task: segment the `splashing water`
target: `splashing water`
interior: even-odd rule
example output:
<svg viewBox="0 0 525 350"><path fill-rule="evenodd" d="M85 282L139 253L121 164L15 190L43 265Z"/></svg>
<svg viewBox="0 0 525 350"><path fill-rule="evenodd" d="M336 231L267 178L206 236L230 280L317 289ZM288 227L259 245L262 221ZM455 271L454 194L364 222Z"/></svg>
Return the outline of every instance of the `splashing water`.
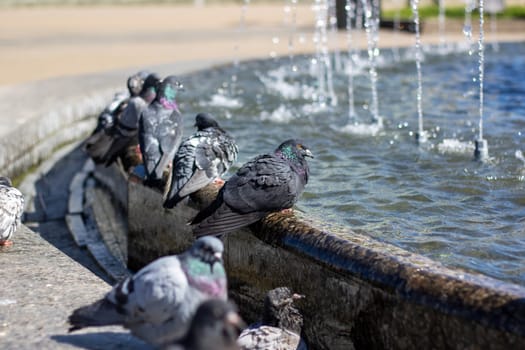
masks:
<svg viewBox="0 0 525 350"><path fill-rule="evenodd" d="M479 120L479 139L482 140L483 138L483 118L484 96L483 86L484 84L484 32L483 28L484 24L484 13L483 6L484 0L479 0L479 16L480 20L479 39L478 43L479 65Z"/></svg>
<svg viewBox="0 0 525 350"><path fill-rule="evenodd" d="M378 106L377 81L378 74L377 73L377 58L379 54L378 41L379 20L379 16L374 16L374 10L379 7L373 7L373 4L366 0L361 0L364 13L365 13L365 31L367 35L369 66L369 74L371 85L372 102L371 105L372 121L378 124L382 124L382 119L379 115Z"/></svg>
<svg viewBox="0 0 525 350"><path fill-rule="evenodd" d="M417 88L416 98L418 119L418 130L416 136L416 141L420 144L426 142L428 138L428 134L424 131L423 124L423 115L422 100L423 96L422 79L421 62L423 58L422 55L422 51L420 33L419 4L419 0L411 0L411 5L413 13L414 22L415 26L415 46L417 78L418 83Z"/></svg>
<svg viewBox="0 0 525 350"><path fill-rule="evenodd" d="M338 31L337 27L336 4L336 0L328 0L328 23L330 31L330 40L333 46L332 50L334 58L334 68L338 71L342 70L342 64L341 53L339 49L337 31Z"/></svg>
<svg viewBox="0 0 525 350"><path fill-rule="evenodd" d="M316 21L314 39L313 37L316 49L315 59L312 60L312 69L317 72L318 88L317 102L321 108L329 104L333 106L337 105L337 98L334 91L333 85L332 68L327 42L328 41L327 32L328 5L327 0L315 0L314 8L316 15Z"/></svg>
<svg viewBox="0 0 525 350"><path fill-rule="evenodd" d="M475 0L465 0L465 17L463 29L463 32L467 40L467 47L469 55L473 55L472 44L472 25L471 20L472 16L472 12L475 7Z"/></svg>
<svg viewBox="0 0 525 350"><path fill-rule="evenodd" d="M352 6L353 0L346 0L345 10L347 15L346 22L347 43L348 49L347 71L348 77L348 104L349 108L348 117L348 123L357 123L357 116L355 112L355 108L354 87L353 79L355 66L353 60L356 51L355 46L353 41L352 30L352 22L354 18L355 9Z"/></svg>

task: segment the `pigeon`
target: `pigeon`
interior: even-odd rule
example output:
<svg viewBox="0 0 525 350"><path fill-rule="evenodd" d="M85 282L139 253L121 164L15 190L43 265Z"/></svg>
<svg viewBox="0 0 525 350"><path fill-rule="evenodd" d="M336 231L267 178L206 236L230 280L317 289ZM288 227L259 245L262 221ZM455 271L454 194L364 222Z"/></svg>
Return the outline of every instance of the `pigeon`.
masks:
<svg viewBox="0 0 525 350"><path fill-rule="evenodd" d="M146 70L143 70L129 77L127 81L127 87L131 97L138 96L142 90L144 83L147 78L147 77L152 73Z"/></svg>
<svg viewBox="0 0 525 350"><path fill-rule="evenodd" d="M139 140L146 176L145 184L152 186L161 186L164 170L172 160L182 140L183 126L183 119L178 107L175 99L178 91L182 90L182 85L175 76L167 76L161 83L155 99L142 113L139 122Z"/></svg>
<svg viewBox="0 0 525 350"><path fill-rule="evenodd" d="M235 306L230 302L218 299L212 299L202 303L198 308L194 316L187 334L182 340L166 348L166 350L241 350L236 341L240 332L244 327L244 323L238 314Z"/></svg>
<svg viewBox="0 0 525 350"><path fill-rule="evenodd" d="M127 82L128 92L120 92L115 94L113 99L104 109L99 115L96 127L92 133L86 140L83 147L84 151L93 159L95 163L102 163L104 154L106 154L111 144L113 129L116 123L127 105L130 98L138 96L146 78L149 73L146 71L141 71L129 77Z"/></svg>
<svg viewBox="0 0 525 350"><path fill-rule="evenodd" d="M223 244L219 239L209 236L196 240L190 249L179 255L162 257L145 266L134 275L123 280L119 283L99 301L75 310L69 317L70 331L93 326L120 325L131 330L132 334L155 346L168 345L183 337L186 333L197 307L204 301L211 299L227 300L227 283L225 271L222 262Z"/></svg>
<svg viewBox="0 0 525 350"><path fill-rule="evenodd" d="M263 316L261 322L250 326L241 333L238 339L238 344L242 350L307 350L306 344L300 336L303 324L303 318L300 312L294 305L294 301L303 298L303 295L292 293L288 287L279 287L268 292L265 298Z"/></svg>
<svg viewBox="0 0 525 350"><path fill-rule="evenodd" d="M196 122L197 132L185 140L180 146L173 160L171 188L169 189L167 197L164 203L164 208L172 208L179 202L189 195L197 191L217 179L227 171L237 158L238 152L238 148L233 138L226 132L222 129L211 115L205 113L201 113L196 116Z"/></svg>
<svg viewBox="0 0 525 350"><path fill-rule="evenodd" d="M24 208L24 198L21 192L16 188L12 186L11 180L7 177L0 177L0 246L5 246L12 245L12 241L9 240L20 224Z"/></svg>
<svg viewBox="0 0 525 350"><path fill-rule="evenodd" d="M227 180L215 199L210 205L199 212L192 221L194 235L198 237L211 234L219 236L251 224L261 219L270 213L291 208L303 192L309 176L309 169L305 157L314 157L309 149L300 141L292 139L284 142L277 148L273 154L264 154L259 156L243 165L234 175Z"/></svg>
<svg viewBox="0 0 525 350"><path fill-rule="evenodd" d="M157 74L153 73L148 76L144 82L141 93L137 96L130 98L127 105L115 126L113 131L112 140L107 152L103 155L103 161L107 167L112 164L117 158L126 156L128 148L136 146L138 142L137 138L139 119L142 112L155 98L160 79Z"/></svg>

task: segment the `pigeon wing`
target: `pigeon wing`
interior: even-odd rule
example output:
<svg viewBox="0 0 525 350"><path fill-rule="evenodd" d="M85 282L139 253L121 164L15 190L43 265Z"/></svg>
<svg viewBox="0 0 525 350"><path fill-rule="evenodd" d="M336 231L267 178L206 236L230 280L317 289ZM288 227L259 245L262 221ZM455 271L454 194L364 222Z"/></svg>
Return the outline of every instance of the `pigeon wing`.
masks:
<svg viewBox="0 0 525 350"><path fill-rule="evenodd" d="M263 155L247 163L232 176L221 189L217 197L208 207L204 209L193 219L192 224L196 225L193 230L194 235L198 237L209 234L220 235L248 225L257 221L271 212L291 207L297 199L297 184L299 180L297 174L293 172L286 162L276 157L269 155Z"/></svg>
<svg viewBox="0 0 525 350"><path fill-rule="evenodd" d="M194 166L193 167L194 171L184 186L180 189L179 196L184 197L199 190L207 185L220 176L218 168L221 163L222 151L216 141L216 139L210 138L210 133L205 134L201 133L200 141L195 150Z"/></svg>
<svg viewBox="0 0 525 350"><path fill-rule="evenodd" d="M238 170L236 174L229 179L225 185L224 200L232 209L241 213L248 213L256 211L268 212L281 210L286 208L290 208L295 202L297 198L297 187L299 179L296 173L292 171L288 163L279 158L269 155L263 155L246 164Z"/></svg>
<svg viewBox="0 0 525 350"><path fill-rule="evenodd" d="M179 193L179 192L189 180L193 174L195 165L195 155L196 149L199 143L199 137L195 134L183 141L173 159L172 176L172 180L164 206L167 208L173 208L183 198Z"/></svg>
<svg viewBox="0 0 525 350"><path fill-rule="evenodd" d="M108 166L116 160L119 155L123 154L128 146L134 142L137 136L137 133L139 117L145 107L146 109L146 103L141 97L132 97L129 101L120 118L116 126L111 145L106 153L102 158L103 162Z"/></svg>
<svg viewBox="0 0 525 350"><path fill-rule="evenodd" d="M159 141L156 135L156 131L158 124L158 115L159 105L155 102L143 111L139 119L139 126L138 135L140 147L142 154L147 176L149 177L154 173L156 165L160 157L160 150Z"/></svg>
<svg viewBox="0 0 525 350"><path fill-rule="evenodd" d="M107 298L121 307L126 310L127 318L126 323L130 325L146 322L146 323L159 324L179 313L184 313L184 299L189 286L188 281L177 256L168 256L156 260L145 267L130 279L126 286L114 288L108 295Z"/></svg>
<svg viewBox="0 0 525 350"><path fill-rule="evenodd" d="M183 128L183 119L180 113L176 110L164 110L161 116L161 122L157 130L161 154L155 169L156 177L160 179L165 169L172 160L180 145L182 140Z"/></svg>
<svg viewBox="0 0 525 350"><path fill-rule="evenodd" d="M188 283L185 275L181 268L178 258L174 256L169 256L157 260L148 265L134 275L123 280L119 283L102 299L90 305L76 309L69 318L71 326L70 331L91 326L99 326L119 324L134 329L143 326L149 327L160 324L168 319L183 307L183 299L188 287Z"/></svg>
<svg viewBox="0 0 525 350"><path fill-rule="evenodd" d="M254 349L263 350L291 350L302 349L306 350L306 348L298 347L300 342L300 337L295 333L275 327L267 326L260 326L258 327L245 329L240 335L237 342L242 350Z"/></svg>
<svg viewBox="0 0 525 350"><path fill-rule="evenodd" d="M16 230L20 222L24 206L24 199L22 194L17 188L6 186L0 186L0 240L8 240Z"/></svg>

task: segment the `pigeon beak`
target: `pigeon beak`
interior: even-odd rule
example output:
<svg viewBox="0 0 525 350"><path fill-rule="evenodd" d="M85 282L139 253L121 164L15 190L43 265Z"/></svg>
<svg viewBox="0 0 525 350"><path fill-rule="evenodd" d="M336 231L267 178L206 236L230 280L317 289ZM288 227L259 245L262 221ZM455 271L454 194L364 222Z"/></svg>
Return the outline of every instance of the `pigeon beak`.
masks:
<svg viewBox="0 0 525 350"><path fill-rule="evenodd" d="M232 311L231 311L227 313L225 317L225 322L234 326L238 328L239 329L243 329L247 326L246 325L242 319L236 312Z"/></svg>
<svg viewBox="0 0 525 350"><path fill-rule="evenodd" d="M214 257L215 257L217 261L222 261L222 252L216 252L214 253Z"/></svg>
<svg viewBox="0 0 525 350"><path fill-rule="evenodd" d="M176 85L177 90L180 91L185 91L184 85L180 82L177 82Z"/></svg>
<svg viewBox="0 0 525 350"><path fill-rule="evenodd" d="M305 295L294 293L292 296L292 298L295 302L295 300L299 300L305 298Z"/></svg>
<svg viewBox="0 0 525 350"><path fill-rule="evenodd" d="M311 151L310 150L305 148L304 151L304 156L312 158L314 158L314 157Z"/></svg>

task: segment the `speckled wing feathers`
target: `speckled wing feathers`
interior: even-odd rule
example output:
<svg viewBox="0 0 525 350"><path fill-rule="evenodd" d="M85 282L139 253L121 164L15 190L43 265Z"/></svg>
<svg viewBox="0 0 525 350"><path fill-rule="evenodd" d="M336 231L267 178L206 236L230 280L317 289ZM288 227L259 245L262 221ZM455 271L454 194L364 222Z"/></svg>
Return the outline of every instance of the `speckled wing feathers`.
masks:
<svg viewBox="0 0 525 350"><path fill-rule="evenodd" d="M190 194L204 187L226 172L236 159L238 150L234 140L229 135L218 128L209 128L197 132L183 142L176 154L174 159L173 180L165 205L167 207L171 207Z"/></svg>
<svg viewBox="0 0 525 350"><path fill-rule="evenodd" d="M296 349L306 350L306 347L300 347L301 340L300 336L290 331L275 327L267 326L261 326L254 328L248 328L242 332L238 339L238 343L242 350L298 350Z"/></svg>
<svg viewBox="0 0 525 350"><path fill-rule="evenodd" d="M17 188L1 185L0 186L0 241L8 240L16 230L20 222L24 207L24 199L22 194Z"/></svg>
<svg viewBox="0 0 525 350"><path fill-rule="evenodd" d="M148 177L155 179L161 179L163 172L172 159L179 146L182 139L182 126L183 120L181 115L177 110L165 109L159 102L155 101L142 113L139 130L139 138L145 166Z"/></svg>

